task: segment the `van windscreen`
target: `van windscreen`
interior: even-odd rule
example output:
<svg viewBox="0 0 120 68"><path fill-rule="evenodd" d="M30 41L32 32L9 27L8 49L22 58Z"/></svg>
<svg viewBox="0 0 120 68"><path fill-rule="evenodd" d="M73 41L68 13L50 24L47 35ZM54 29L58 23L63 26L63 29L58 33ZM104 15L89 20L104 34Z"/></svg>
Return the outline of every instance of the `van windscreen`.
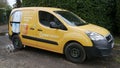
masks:
<svg viewBox="0 0 120 68"><path fill-rule="evenodd" d="M79 26L87 24L86 22L79 17L73 13L68 11L53 11L58 15L68 24L72 26Z"/></svg>

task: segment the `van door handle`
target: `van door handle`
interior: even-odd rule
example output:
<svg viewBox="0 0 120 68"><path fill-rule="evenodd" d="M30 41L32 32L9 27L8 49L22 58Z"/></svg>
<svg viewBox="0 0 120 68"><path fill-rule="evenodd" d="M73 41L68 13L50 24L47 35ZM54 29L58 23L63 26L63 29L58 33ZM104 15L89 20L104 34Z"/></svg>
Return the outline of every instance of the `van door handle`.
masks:
<svg viewBox="0 0 120 68"><path fill-rule="evenodd" d="M38 31L43 31L40 29L38 29Z"/></svg>
<svg viewBox="0 0 120 68"><path fill-rule="evenodd" d="M34 28L30 28L30 30L34 30Z"/></svg>

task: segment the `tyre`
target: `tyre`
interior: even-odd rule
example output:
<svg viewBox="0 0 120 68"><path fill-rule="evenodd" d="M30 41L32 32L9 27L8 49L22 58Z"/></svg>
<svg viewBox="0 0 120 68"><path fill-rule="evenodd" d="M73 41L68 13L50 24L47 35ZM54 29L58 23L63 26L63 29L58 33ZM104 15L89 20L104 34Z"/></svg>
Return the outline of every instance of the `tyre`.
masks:
<svg viewBox="0 0 120 68"><path fill-rule="evenodd" d="M73 42L69 44L65 47L65 48L64 52L67 59L72 62L76 63L80 63L84 62L86 58L86 54L84 49L79 43Z"/></svg>
<svg viewBox="0 0 120 68"><path fill-rule="evenodd" d="M18 50L23 48L22 43L18 35L14 35L12 38L12 42L15 50Z"/></svg>

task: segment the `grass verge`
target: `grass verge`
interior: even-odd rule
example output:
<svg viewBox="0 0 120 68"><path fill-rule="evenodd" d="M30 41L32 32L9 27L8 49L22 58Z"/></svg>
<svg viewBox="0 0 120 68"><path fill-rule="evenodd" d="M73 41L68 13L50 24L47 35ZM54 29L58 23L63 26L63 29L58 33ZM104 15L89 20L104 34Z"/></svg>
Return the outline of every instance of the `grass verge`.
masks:
<svg viewBox="0 0 120 68"><path fill-rule="evenodd" d="M115 57L114 60L119 63L120 63L120 55L119 57Z"/></svg>
<svg viewBox="0 0 120 68"><path fill-rule="evenodd" d="M113 37L115 38L114 42L115 40L115 44L120 44L120 37Z"/></svg>

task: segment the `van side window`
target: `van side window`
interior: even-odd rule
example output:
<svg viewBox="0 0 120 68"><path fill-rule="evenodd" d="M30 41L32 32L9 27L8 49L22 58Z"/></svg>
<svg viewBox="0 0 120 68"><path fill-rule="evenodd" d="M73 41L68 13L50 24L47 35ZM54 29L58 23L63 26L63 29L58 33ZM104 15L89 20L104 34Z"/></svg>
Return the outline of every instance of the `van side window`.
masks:
<svg viewBox="0 0 120 68"><path fill-rule="evenodd" d="M45 26L50 27L50 22L54 22L58 25L62 25L63 28L60 29L65 30L67 29L65 27L56 17L49 13L44 11L39 11L39 20L41 24Z"/></svg>
<svg viewBox="0 0 120 68"><path fill-rule="evenodd" d="M15 33L19 33L20 32L20 28L21 16L22 15L21 11L15 11L12 15L12 21L11 19L12 27L12 31Z"/></svg>
<svg viewBox="0 0 120 68"><path fill-rule="evenodd" d="M21 11L17 11L13 13L12 16L12 22L19 23L21 20Z"/></svg>

